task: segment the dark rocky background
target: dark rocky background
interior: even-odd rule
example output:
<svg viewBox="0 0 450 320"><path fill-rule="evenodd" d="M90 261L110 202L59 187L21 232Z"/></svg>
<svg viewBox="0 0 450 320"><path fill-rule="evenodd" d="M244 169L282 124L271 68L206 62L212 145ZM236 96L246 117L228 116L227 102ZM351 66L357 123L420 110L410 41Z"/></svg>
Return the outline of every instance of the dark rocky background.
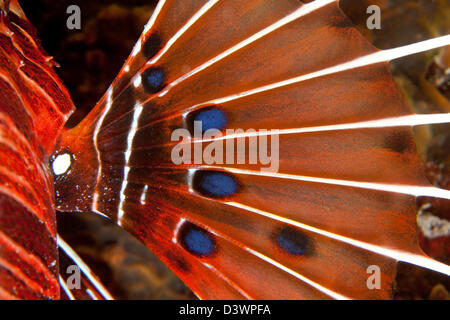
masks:
<svg viewBox="0 0 450 320"><path fill-rule="evenodd" d="M156 4L155 0L108 1L104 0L79 1L73 0L20 0L25 12L38 31L44 47L61 66L57 71L69 90L78 109L70 121L70 125L77 123L96 103L116 75L132 48ZM102 218L91 214L60 214L58 222L60 233L92 267L115 297L125 299L190 299L196 297L159 260L129 234ZM446 0L341 0L341 6L362 33L380 49L391 48L450 33L450 2ZM450 112L450 48L415 55L390 64L392 72L410 107L418 113ZM418 151L426 166L430 181L440 187L450 189L450 127L446 125L422 126L415 129ZM402 263L399 267L395 295L396 299L450 299L449 293L450 283L448 277ZM450 236L431 239L422 236L422 246L428 255L450 264ZM450 221L450 203L428 199L419 199L418 209L424 204L429 203L428 214ZM72 4L80 5L82 12L82 28L79 32L66 29L66 8ZM371 31L366 28L366 8L371 4L378 4L382 9L382 29Z"/></svg>

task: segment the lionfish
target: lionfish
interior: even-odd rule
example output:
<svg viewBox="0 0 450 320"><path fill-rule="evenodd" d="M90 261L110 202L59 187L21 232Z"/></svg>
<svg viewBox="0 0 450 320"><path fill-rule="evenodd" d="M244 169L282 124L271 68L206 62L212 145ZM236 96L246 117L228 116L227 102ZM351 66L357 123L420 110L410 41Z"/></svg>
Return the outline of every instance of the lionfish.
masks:
<svg viewBox="0 0 450 320"><path fill-rule="evenodd" d="M397 263L402 261L450 275L450 266L427 257L420 248L416 233L416 200L420 197L450 199L450 191L432 186L425 177L412 136L413 125L450 122L450 114L415 115L407 108L388 70L387 63L394 59L450 44L450 35L384 51L376 49L354 28L335 0L160 0L129 58L97 106L74 129L63 128L74 108L71 97L53 70L56 63L45 53L17 0L2 0L0 20L0 299L57 299L62 296L76 297L112 298L93 273L62 238L57 235L55 211L92 212L107 217L132 234L165 262L200 299L391 299ZM225 142L235 151L234 140L248 141L260 137L279 142L279 162L276 171L263 170L250 158L251 150L236 162L196 162L193 154L184 154L184 162L175 164L172 158L174 146L191 146L203 152ZM84 277L82 290L70 290L58 268L58 245L80 267ZM216 134L173 141L176 128L192 134L200 122L202 134L212 129ZM371 291L367 284L368 268L375 265L380 272L379 287ZM214 157L225 157L217 149ZM228 129L243 129L230 134Z"/></svg>

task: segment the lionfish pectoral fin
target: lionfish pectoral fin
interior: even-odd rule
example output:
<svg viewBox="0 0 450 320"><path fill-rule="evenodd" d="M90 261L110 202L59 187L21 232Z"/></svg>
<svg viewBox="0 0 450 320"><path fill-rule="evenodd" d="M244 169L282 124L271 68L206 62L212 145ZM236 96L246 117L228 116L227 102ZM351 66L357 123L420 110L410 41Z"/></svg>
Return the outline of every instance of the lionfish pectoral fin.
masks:
<svg viewBox="0 0 450 320"><path fill-rule="evenodd" d="M449 267L424 256L417 243L415 223L417 196L428 195L450 198L448 192L429 186L416 153L410 121L419 120L406 107L389 74L384 53L376 49L355 30L333 0L318 0L302 5L297 0L197 1L161 0L142 36L118 76L96 108L70 135L60 147L86 158L64 178L72 185L77 181L94 181L93 192L85 196L74 190L65 193L69 198L78 199L94 211L108 216L143 242L174 270L200 298L318 299L323 298L363 298L382 299L391 298L397 260L402 260L449 274ZM373 290L368 281L373 265L380 271L379 287ZM238 152L238 139L246 143L245 154L228 156L230 150ZM262 141L273 147L265 156L253 141ZM261 163L252 158L256 153L258 160L269 157L278 163ZM173 158L177 147L183 151L183 160ZM207 137L203 134L206 129L215 129L215 134ZM219 161L204 162L205 153ZM182 134L190 135L179 144ZM204 130L195 129L199 122Z"/></svg>

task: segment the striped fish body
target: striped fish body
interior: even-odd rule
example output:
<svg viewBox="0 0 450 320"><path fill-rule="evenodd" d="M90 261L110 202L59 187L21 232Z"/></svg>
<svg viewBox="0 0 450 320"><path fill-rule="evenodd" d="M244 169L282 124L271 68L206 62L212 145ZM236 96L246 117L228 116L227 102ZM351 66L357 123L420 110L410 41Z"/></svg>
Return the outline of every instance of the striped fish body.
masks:
<svg viewBox="0 0 450 320"><path fill-rule="evenodd" d="M0 299L59 299L58 264L53 178L48 166L49 157L55 146L56 139L68 117L74 109L73 104L66 90L52 69L55 64L42 49L36 36L35 31L22 12L17 1L0 1L0 82L0 275Z"/></svg>

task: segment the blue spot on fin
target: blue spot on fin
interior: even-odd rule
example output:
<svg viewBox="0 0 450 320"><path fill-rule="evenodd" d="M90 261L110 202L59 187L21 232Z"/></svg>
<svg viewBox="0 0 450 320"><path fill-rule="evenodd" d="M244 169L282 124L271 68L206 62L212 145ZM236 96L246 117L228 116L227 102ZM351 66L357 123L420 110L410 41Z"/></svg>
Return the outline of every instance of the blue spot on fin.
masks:
<svg viewBox="0 0 450 320"><path fill-rule="evenodd" d="M231 196L238 191L238 183L236 179L231 175L227 173L218 171L198 171L194 177L194 188L200 193L209 197L218 198L222 198Z"/></svg>
<svg viewBox="0 0 450 320"><path fill-rule="evenodd" d="M141 75L142 83L144 88L146 92L151 94L157 92L161 90L164 84L165 79L165 75L164 71L160 68L154 68L153 67L146 69Z"/></svg>
<svg viewBox="0 0 450 320"><path fill-rule="evenodd" d="M195 255L203 257L209 256L213 253L216 248L216 245L212 234L209 232L191 223L186 223L182 228L180 235L180 241L182 245L186 250Z"/></svg>
<svg viewBox="0 0 450 320"><path fill-rule="evenodd" d="M221 130L225 127L227 123L226 114L222 110L215 108L210 108L205 110L201 110L194 115L193 121L202 122L202 133L210 129L214 129Z"/></svg>

